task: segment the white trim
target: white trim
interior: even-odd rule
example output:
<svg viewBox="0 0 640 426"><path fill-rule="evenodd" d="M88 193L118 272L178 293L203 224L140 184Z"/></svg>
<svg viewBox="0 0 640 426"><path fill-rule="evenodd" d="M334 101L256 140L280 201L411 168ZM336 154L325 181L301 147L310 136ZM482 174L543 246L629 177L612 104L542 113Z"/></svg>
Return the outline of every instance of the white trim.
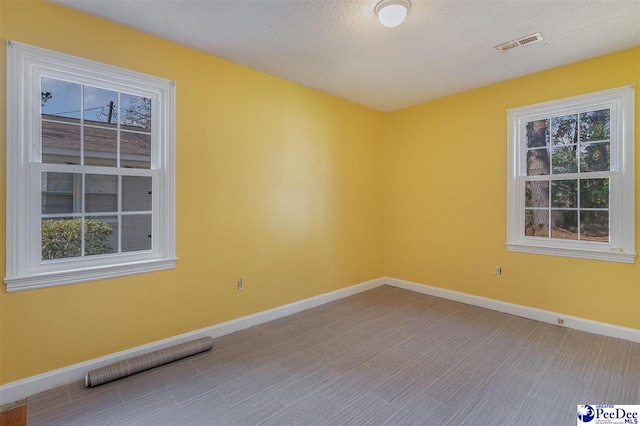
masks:
<svg viewBox="0 0 640 426"><path fill-rule="evenodd" d="M148 344L26 378L0 386L0 406L52 388L83 379L84 375L87 371L105 366L109 364L202 337L209 336L215 338L270 321L365 291L384 285L388 285L407 290L442 298L556 325L558 318L563 318L565 327L597 334L619 338L640 343L640 330L627 328L510 303L445 289L389 277L383 277L264 311Z"/></svg>
<svg viewBox="0 0 640 426"><path fill-rule="evenodd" d="M56 52L7 40L7 97L6 258L5 280L7 291L27 290L175 268L175 245L175 82L168 80ZM122 176L144 175L152 177L152 245L150 250L94 256L83 256L52 261L41 261L40 205L41 171L108 174ZM151 157L151 169L132 169L116 167L80 166L41 163L39 96L32 93L40 87L40 78L45 75L82 84L149 97L152 103L153 119L150 132L152 142ZM119 210L116 214L120 219L125 213Z"/></svg>
<svg viewBox="0 0 640 426"><path fill-rule="evenodd" d="M507 240L505 244L508 251L630 263L635 260L634 154L635 137L634 128L635 113L634 109L635 89L633 85L507 110L508 127L507 136ZM545 180L590 178L591 177L610 177L610 242L603 243L531 237L525 236L525 196L524 192L525 180ZM599 109L607 109L611 110L610 171L602 172L565 174L561 175L526 176L526 134L525 127L527 122L570 114L574 114Z"/></svg>
<svg viewBox="0 0 640 426"><path fill-rule="evenodd" d="M384 278L379 278L355 285L264 311L222 323L144 345L98 358L93 359L66 367L50 371L0 386L0 406L58 386L81 380L87 371L105 366L125 359L144 354L198 338L209 336L215 338L286 316L365 291L375 288L384 284Z"/></svg>
<svg viewBox="0 0 640 426"><path fill-rule="evenodd" d="M177 259L166 259L136 262L99 267L88 269L67 270L57 273L35 274L12 279L6 278L4 280L7 285L6 292L11 292L44 288L59 285L65 285L83 282L100 280L129 275L173 269Z"/></svg>
<svg viewBox="0 0 640 426"><path fill-rule="evenodd" d="M635 257L635 253L625 253L590 250L583 249L579 250L570 248L547 246L540 244L532 244L504 243L508 251L515 252L535 254L544 254L584 259L599 260L603 260L624 263L634 263Z"/></svg>
<svg viewBox="0 0 640 426"><path fill-rule="evenodd" d="M564 320L564 327L627 340L640 343L640 330L633 329L558 313L483 297L399 279L384 277L384 284L412 291L463 303L543 322L558 325L558 319Z"/></svg>

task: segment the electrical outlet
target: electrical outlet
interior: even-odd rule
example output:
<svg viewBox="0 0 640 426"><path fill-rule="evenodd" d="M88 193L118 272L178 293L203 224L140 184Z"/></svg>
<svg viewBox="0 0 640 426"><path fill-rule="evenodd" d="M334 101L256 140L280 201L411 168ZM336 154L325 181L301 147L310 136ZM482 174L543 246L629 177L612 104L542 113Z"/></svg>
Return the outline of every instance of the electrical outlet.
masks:
<svg viewBox="0 0 640 426"><path fill-rule="evenodd" d="M560 325L564 325L564 319L562 318L558 318L557 322L559 326Z"/></svg>
<svg viewBox="0 0 640 426"><path fill-rule="evenodd" d="M500 266L496 266L495 271L495 276L501 276L502 272L502 268Z"/></svg>
<svg viewBox="0 0 640 426"><path fill-rule="evenodd" d="M243 290L243 279L241 278L240 277L237 281L237 290Z"/></svg>

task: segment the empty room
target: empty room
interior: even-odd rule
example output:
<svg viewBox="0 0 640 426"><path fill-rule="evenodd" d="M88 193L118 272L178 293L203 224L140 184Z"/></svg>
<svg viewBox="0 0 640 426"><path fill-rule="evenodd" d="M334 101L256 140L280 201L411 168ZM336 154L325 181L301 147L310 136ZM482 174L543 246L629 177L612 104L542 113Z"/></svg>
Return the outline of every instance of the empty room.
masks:
<svg viewBox="0 0 640 426"><path fill-rule="evenodd" d="M0 153L0 214L4 287L0 292L0 425L555 425L636 424L640 418L640 318L639 207L640 39L640 0L0 0Z"/></svg>

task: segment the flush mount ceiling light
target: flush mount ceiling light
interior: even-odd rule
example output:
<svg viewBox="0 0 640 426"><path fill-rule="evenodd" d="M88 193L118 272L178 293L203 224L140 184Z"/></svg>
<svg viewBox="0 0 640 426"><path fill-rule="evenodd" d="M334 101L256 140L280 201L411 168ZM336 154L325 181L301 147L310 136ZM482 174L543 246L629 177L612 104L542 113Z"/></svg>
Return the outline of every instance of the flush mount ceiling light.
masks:
<svg viewBox="0 0 640 426"><path fill-rule="evenodd" d="M395 27L399 25L404 21L411 6L410 0L382 0L377 5L374 10L375 13L382 25L389 27Z"/></svg>

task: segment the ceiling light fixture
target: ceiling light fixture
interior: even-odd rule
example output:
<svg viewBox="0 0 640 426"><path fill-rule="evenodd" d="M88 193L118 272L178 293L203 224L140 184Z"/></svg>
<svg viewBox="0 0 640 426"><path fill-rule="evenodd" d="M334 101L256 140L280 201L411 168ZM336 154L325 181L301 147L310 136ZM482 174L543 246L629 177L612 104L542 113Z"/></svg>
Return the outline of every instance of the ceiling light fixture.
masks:
<svg viewBox="0 0 640 426"><path fill-rule="evenodd" d="M399 25L404 21L411 6L410 0L382 0L375 7L374 11L381 24L387 27L395 27Z"/></svg>

